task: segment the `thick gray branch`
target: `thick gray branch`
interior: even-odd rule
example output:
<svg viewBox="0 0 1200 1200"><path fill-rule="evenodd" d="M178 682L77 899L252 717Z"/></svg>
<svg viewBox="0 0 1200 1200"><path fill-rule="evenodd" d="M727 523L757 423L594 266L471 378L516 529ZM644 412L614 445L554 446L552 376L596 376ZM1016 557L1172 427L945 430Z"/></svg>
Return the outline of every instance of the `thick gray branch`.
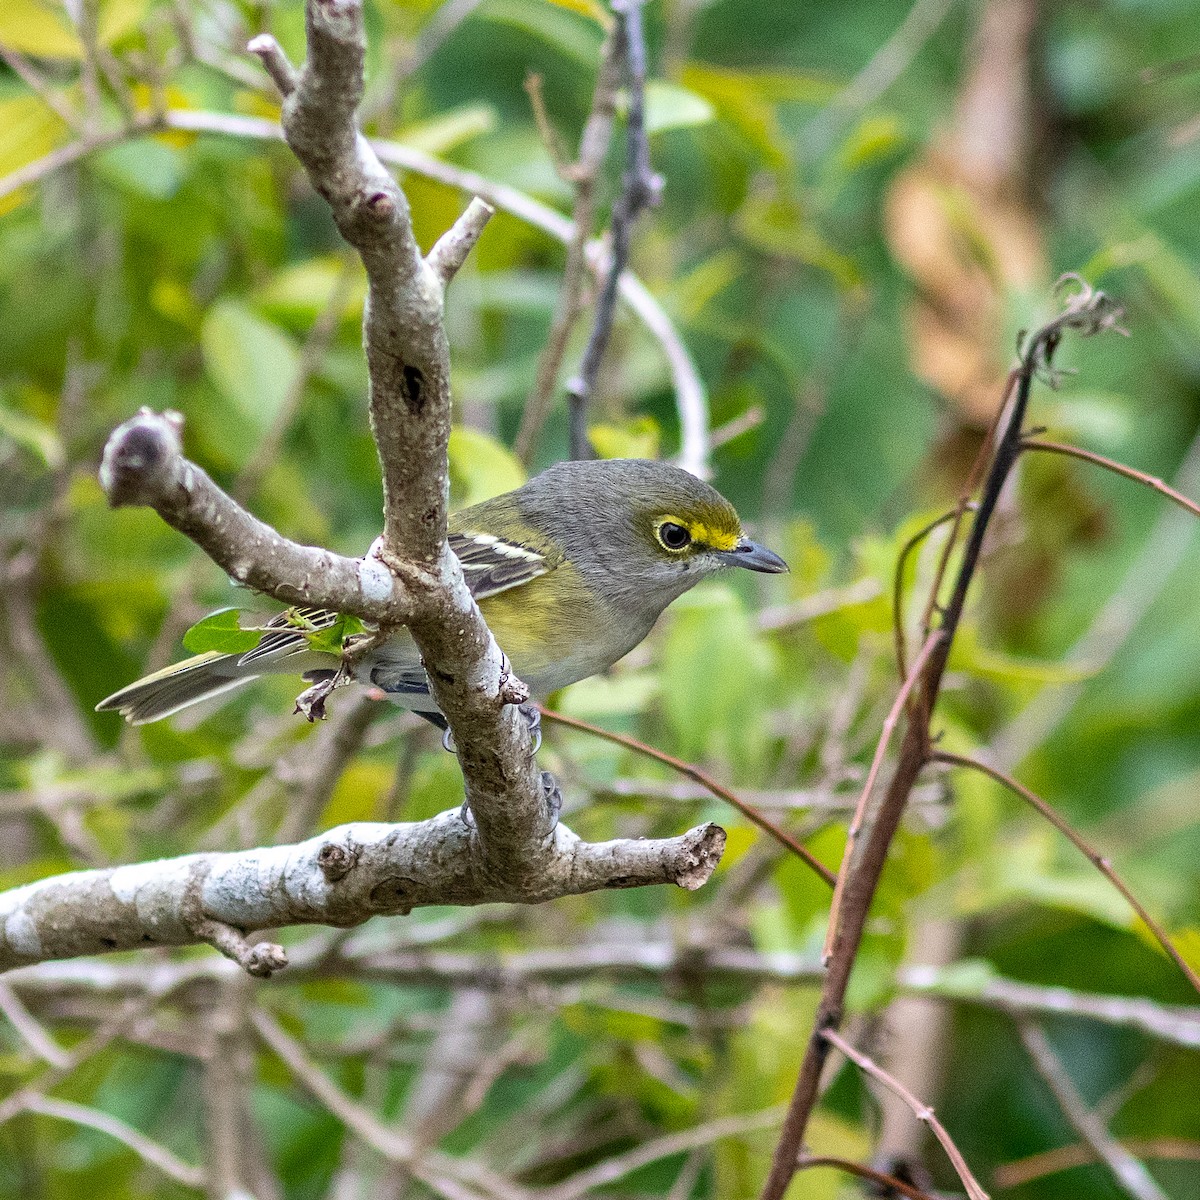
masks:
<svg viewBox="0 0 1200 1200"><path fill-rule="evenodd" d="M544 799L526 728L510 707L528 697L522 685L509 677L503 657L470 596L457 560L445 544L448 490L447 448L451 416L449 351L443 321L443 289L482 231L492 209L475 202L425 260L414 238L406 196L356 126L356 109L362 94L365 41L361 0L309 0L306 11L308 59L294 81L273 39L260 36L251 44L285 94L282 122L286 140L329 205L340 232L362 257L369 281L363 336L370 377L370 415L384 479L384 531L377 554L398 572L431 571L431 586L418 589L407 623L428 667L432 690L453 731L479 838L491 846L491 860L498 874L520 874L525 859L553 835L554 818Z"/></svg>
<svg viewBox="0 0 1200 1200"><path fill-rule="evenodd" d="M313 604L381 623L401 623L411 611L410 598L391 570L376 558L353 559L290 541L247 512L216 485L204 471L183 456L180 441L182 418L176 413L157 414L145 409L113 431L106 446L100 472L101 483L112 506L143 505L154 508L165 521L197 543L234 580L290 604Z"/></svg>
<svg viewBox="0 0 1200 1200"><path fill-rule="evenodd" d="M708 823L676 838L584 843L562 824L517 879L497 871L457 809L422 822L398 824L360 823L342 826L299 844L227 853L205 853L109 869L66 873L0 894L0 970L51 960L159 945L213 944L254 974L268 975L287 963L280 948L268 943L250 944L245 936L257 930L297 924L353 926L380 914L403 914L418 906L497 902L538 903L564 896L611 888L670 883L692 890L702 885L715 869L725 842L723 829Z"/></svg>

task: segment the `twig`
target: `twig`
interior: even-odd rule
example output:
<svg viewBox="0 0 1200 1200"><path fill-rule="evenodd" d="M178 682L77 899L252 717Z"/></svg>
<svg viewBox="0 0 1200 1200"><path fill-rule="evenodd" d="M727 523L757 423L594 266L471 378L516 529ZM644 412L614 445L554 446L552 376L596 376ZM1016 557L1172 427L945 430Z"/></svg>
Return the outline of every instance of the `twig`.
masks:
<svg viewBox="0 0 1200 1200"><path fill-rule="evenodd" d="M611 255L579 373L567 384L570 457L577 459L591 456L586 427L587 408L595 394L601 363L611 334L619 279L629 258L633 223L644 209L658 204L663 182L651 169L645 123L646 56L641 7L643 0L614 0L613 7L617 20L614 37L620 45L629 97L626 167L620 194L611 216Z"/></svg>
<svg viewBox="0 0 1200 1200"><path fill-rule="evenodd" d="M929 1193L886 1173L853 1161L835 1157L803 1154L797 1160L798 1170L822 1167L832 1167L877 1185L878 1190L872 1193L882 1196L890 1196L897 1195L906 1197L910 1200L936 1200Z"/></svg>
<svg viewBox="0 0 1200 1200"><path fill-rule="evenodd" d="M1025 341L1019 363L1009 380L1013 397L998 420L993 452L950 597L941 613L936 642L914 688L911 713L887 790L866 824L861 850L853 863L846 854L845 886L838 911L837 928L811 1034L761 1200L781 1200L794 1173L806 1127L817 1100L829 1044L823 1034L841 1023L846 991L878 882L906 804L928 756L930 720L990 522L1003 487L1019 457L1023 422L1035 377L1051 372L1054 355L1068 329L1086 337L1115 328L1120 311L1104 293L1091 289L1077 277L1070 277L1077 287L1056 316ZM941 573L940 567L930 595L929 614L935 612ZM947 562L953 534L942 557ZM964 509L969 497L964 496L959 508Z"/></svg>
<svg viewBox="0 0 1200 1200"><path fill-rule="evenodd" d="M558 301L546 342L538 360L535 382L524 409L513 450L527 466L532 460L542 428L548 415L570 335L583 308L587 262L587 245L595 219L598 177L610 143L620 81L624 40L617 34L610 34L603 45L591 109L580 138L577 161L565 170L556 161L558 172L571 180L575 189L572 226ZM527 83L534 113L549 151L554 158L556 141L541 102L540 85L534 89L531 78Z"/></svg>
<svg viewBox="0 0 1200 1200"><path fill-rule="evenodd" d="M848 827L847 838L835 884L822 959L827 963L832 958L839 935L839 929L846 879L851 867L870 798L893 732L928 661L945 636L939 629L929 635L915 660L911 671L904 680L885 719L868 774Z"/></svg>
<svg viewBox="0 0 1200 1200"><path fill-rule="evenodd" d="M783 1106L777 1106L754 1113L725 1117L702 1123L690 1129L658 1138L580 1171L540 1194L545 1200L579 1200L656 1161L725 1139L776 1127L783 1116Z"/></svg>
<svg viewBox="0 0 1200 1200"><path fill-rule="evenodd" d="M758 616L758 628L769 631L789 628L812 621L845 608L868 602L881 594L882 589L878 581L870 576L865 576L849 584L816 592L788 604L761 610Z"/></svg>
<svg viewBox="0 0 1200 1200"><path fill-rule="evenodd" d="M1082 1142L1074 1145L1058 1147L1000 1165L992 1172L996 1186L1002 1189L1017 1188L1046 1176L1099 1161L1091 1146ZM1178 1137L1120 1139L1118 1143L1130 1154L1139 1159L1150 1159L1200 1162L1200 1142Z"/></svg>
<svg viewBox="0 0 1200 1200"><path fill-rule="evenodd" d="M86 135L85 123L59 90L54 87L23 55L5 46L0 46L0 59L66 123L75 133Z"/></svg>
<svg viewBox="0 0 1200 1200"><path fill-rule="evenodd" d="M21 1107L26 1111L84 1126L105 1134L120 1142L178 1184L196 1190L206 1188L208 1174L201 1168L184 1162L166 1148L118 1118L83 1105L32 1092L23 1096Z"/></svg>
<svg viewBox="0 0 1200 1200"><path fill-rule="evenodd" d="M272 1016L260 1009L253 1009L249 1020L261 1039L281 1060L300 1084L339 1121L358 1138L389 1161L406 1165L418 1179L447 1200L462 1200L466 1195L478 1199L479 1192L464 1189L461 1184L471 1188L481 1181L485 1183L487 1192L499 1200L531 1200L530 1193L469 1160L459 1160L432 1150L420 1153L411 1138L380 1123L372 1113L341 1090L311 1059L300 1044L292 1038Z"/></svg>
<svg viewBox="0 0 1200 1200"><path fill-rule="evenodd" d="M1110 860L1095 849L1049 804L1014 778L983 760L947 751L938 750L933 753L930 760L955 766L968 767L984 773L1022 798L1065 836L1114 886L1142 921L1161 948L1177 965L1195 989L1200 994L1200 978L1175 947L1161 924L1153 918L1113 868Z"/></svg>
<svg viewBox="0 0 1200 1200"><path fill-rule="evenodd" d="M576 718L539 706L544 719L600 738L660 762L695 782L742 813L745 817L801 859L829 885L833 886L835 879L833 872L823 864L806 848L759 811L699 768L627 735L607 730Z"/></svg>
<svg viewBox="0 0 1200 1200"><path fill-rule="evenodd" d="M31 1050L52 1067L66 1070L72 1063L71 1055L60 1047L57 1043L28 1010L6 982L0 978L0 1011Z"/></svg>
<svg viewBox="0 0 1200 1200"><path fill-rule="evenodd" d="M1093 452L1067 444L1051 441L1036 437L1027 437L1022 440L1022 449L1044 451L1072 457L1088 462L1151 488L1194 515L1200 516L1200 505L1184 496L1161 479Z"/></svg>
<svg viewBox="0 0 1200 1200"><path fill-rule="evenodd" d="M909 557L925 540L934 531L950 521L959 522L967 511L975 511L977 506L968 502L942 514L925 525L906 541L897 558L893 576L892 611L896 661L898 674L901 682L908 677L906 640L904 629L904 598L905 574Z"/></svg>
<svg viewBox="0 0 1200 1200"><path fill-rule="evenodd" d="M243 932L305 922L349 927L382 913L406 913L416 906L501 901L535 903L583 891L669 882L693 891L714 871L725 843L725 832L711 822L677 838L584 843L560 823L542 853L498 870L491 854L456 808L421 822L395 825L361 822L341 826L304 842L229 853L206 853L128 866L59 875L0 893L0 971L34 962L157 945L213 944L254 974L268 974L284 965L278 945L249 943Z"/></svg>
<svg viewBox="0 0 1200 1200"><path fill-rule="evenodd" d="M824 1029L821 1036L864 1072L890 1090L908 1105L918 1120L925 1123L942 1146L971 1200L988 1200L987 1194L974 1177L961 1153L931 1107L918 1099L901 1083L832 1029Z"/></svg>
<svg viewBox="0 0 1200 1200"><path fill-rule="evenodd" d="M1195 528L1190 513L1177 506L1168 506L1162 512L1114 591L1110 594L1085 633L1076 639L1064 657L1064 662L1086 664L1089 670L1099 670L1111 662L1152 606L1183 559L1194 538ZM990 759L1005 769L1014 770L1034 747L1043 744L1054 729L1063 721L1084 689L1083 681L1043 690L1011 722L990 740ZM1195 433L1174 477L1175 489L1185 494L1200 489L1200 432Z"/></svg>
<svg viewBox="0 0 1200 1200"><path fill-rule="evenodd" d="M1027 1020L1017 1024L1021 1039L1042 1080L1046 1083L1071 1127L1109 1170L1118 1186L1134 1200L1167 1200L1166 1196L1142 1163L1112 1137L1105 1125L1086 1105L1041 1027Z"/></svg>

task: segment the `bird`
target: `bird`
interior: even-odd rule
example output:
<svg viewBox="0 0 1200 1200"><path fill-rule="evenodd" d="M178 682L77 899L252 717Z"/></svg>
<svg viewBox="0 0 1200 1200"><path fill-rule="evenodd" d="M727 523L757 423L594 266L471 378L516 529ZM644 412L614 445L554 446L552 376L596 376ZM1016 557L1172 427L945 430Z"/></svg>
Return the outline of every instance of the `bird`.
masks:
<svg viewBox="0 0 1200 1200"><path fill-rule="evenodd" d="M538 698L607 669L643 641L669 604L702 580L731 567L772 574L789 570L783 558L748 538L734 506L713 487L679 467L653 460L600 459L559 462L513 490L450 515L448 543L459 559L468 588L515 673ZM312 650L307 633L333 626L339 615L324 609L302 608L282 612L269 620L257 645L242 653L205 652L140 679L100 701L97 711L117 711L134 725L157 721L201 701L238 689L263 675L281 673L326 680L343 664L339 655ZM445 729L412 636L404 628L350 662L353 678Z"/></svg>

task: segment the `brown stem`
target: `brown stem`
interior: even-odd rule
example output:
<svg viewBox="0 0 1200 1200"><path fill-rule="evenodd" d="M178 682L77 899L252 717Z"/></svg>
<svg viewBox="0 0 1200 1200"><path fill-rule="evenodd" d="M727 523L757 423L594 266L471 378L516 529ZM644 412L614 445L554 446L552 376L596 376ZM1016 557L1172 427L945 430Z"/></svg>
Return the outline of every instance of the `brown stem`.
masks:
<svg viewBox="0 0 1200 1200"><path fill-rule="evenodd" d="M938 750L929 757L931 761L971 768L982 772L1020 796L1075 845L1114 886L1144 923L1162 949L1177 965L1195 989L1200 993L1200 977L1189 965L1172 943L1164 928L1150 914L1116 872L1109 859L1094 848L1048 803L1011 776L984 761L955 753Z"/></svg>
<svg viewBox="0 0 1200 1200"><path fill-rule="evenodd" d="M893 1194L905 1197L909 1200L935 1200L929 1193L886 1173L853 1161L830 1156L816 1156L802 1155L797 1162L797 1171L817 1167L832 1167L878 1185L881 1190L877 1194L886 1196Z"/></svg>
<svg viewBox="0 0 1200 1200"><path fill-rule="evenodd" d="M1194 515L1200 516L1200 506L1173 488L1163 480L1093 452L1067 444L1027 436L1022 441L1022 449L1044 451L1076 458L1096 465L1155 490Z"/></svg>
<svg viewBox="0 0 1200 1200"><path fill-rule="evenodd" d="M931 533L949 521L959 522L966 511L976 511L976 506L969 502L964 505L960 504L929 522L908 539L898 555L893 575L892 606L895 651L898 675L902 683L908 677L907 654L903 615L904 599L904 577L909 558ZM955 536L952 532L951 542Z"/></svg>
<svg viewBox="0 0 1200 1200"><path fill-rule="evenodd" d="M857 803L848 830L848 835L835 886L823 955L826 962L831 958L838 937L840 918L847 877L872 792L894 729L924 668L943 637L943 632L938 630L928 636L913 665L911 673L904 679L885 721L864 786ZM910 723L909 729L916 727L915 723Z"/></svg>
<svg viewBox="0 0 1200 1200"><path fill-rule="evenodd" d="M933 1108L916 1097L899 1081L832 1029L822 1031L823 1039L835 1047L864 1072L890 1090L908 1105L916 1118L926 1124L942 1146L966 1190L970 1200L988 1200L988 1196L971 1172L964 1158L946 1129L937 1118Z"/></svg>
<svg viewBox="0 0 1200 1200"><path fill-rule="evenodd" d="M799 857L831 887L835 882L835 874L817 859L811 852L758 810L699 768L628 735L610 731L581 720L538 706L545 719L603 739L660 762L695 782L729 804L790 851Z"/></svg>
<svg viewBox="0 0 1200 1200"><path fill-rule="evenodd" d="M914 687L909 718L888 790L864 823L865 834L853 860L845 855L845 877L825 980L807 1047L761 1200L781 1200L794 1174L808 1121L818 1099L820 1079L829 1044L824 1034L840 1025L849 980L881 873L905 807L928 754L930 715L936 702L954 638L978 564L987 530L1002 490L1020 455L1023 422L1035 376L1051 370L1054 355L1067 329L1087 337L1116 327L1120 311L1107 296L1074 278L1078 290L1067 298L1060 313L1024 342L1019 366L1010 377L1011 403L1006 403L996 425L995 445L950 597L943 610L937 639ZM936 609L941 567L926 608L931 620Z"/></svg>

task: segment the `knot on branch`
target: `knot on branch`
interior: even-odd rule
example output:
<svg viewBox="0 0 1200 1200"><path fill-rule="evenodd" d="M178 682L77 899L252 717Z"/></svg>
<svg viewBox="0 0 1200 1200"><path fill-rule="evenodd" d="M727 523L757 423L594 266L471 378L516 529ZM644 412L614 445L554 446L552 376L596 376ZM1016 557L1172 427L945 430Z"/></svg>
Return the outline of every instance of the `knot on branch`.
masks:
<svg viewBox="0 0 1200 1200"><path fill-rule="evenodd" d="M183 417L172 410L159 415L147 408L141 408L137 415L121 425L111 434L105 447L99 474L100 483L112 507L141 504L158 491L170 468L182 453L181 436Z"/></svg>
<svg viewBox="0 0 1200 1200"><path fill-rule="evenodd" d="M361 852L361 847L352 840L344 844L329 842L324 844L320 849L317 856L317 863L327 881L332 884L346 877L357 865Z"/></svg>

